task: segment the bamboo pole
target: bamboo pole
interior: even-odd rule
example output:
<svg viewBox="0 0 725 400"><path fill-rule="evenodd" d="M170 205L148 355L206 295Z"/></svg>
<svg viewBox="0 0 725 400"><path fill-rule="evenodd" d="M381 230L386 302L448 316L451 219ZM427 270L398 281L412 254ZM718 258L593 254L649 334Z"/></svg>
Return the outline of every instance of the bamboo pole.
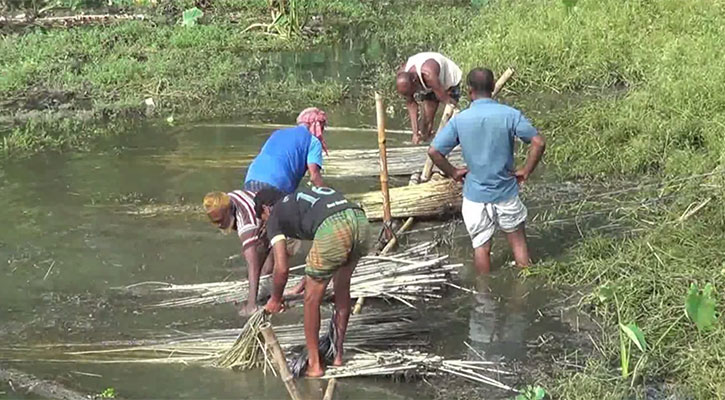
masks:
<svg viewBox="0 0 725 400"><path fill-rule="evenodd" d="M336 378L331 378L328 382L325 393L324 394L323 400L332 400L334 395L334 391L336 386Z"/></svg>
<svg viewBox="0 0 725 400"><path fill-rule="evenodd" d="M276 364L279 374L283 381L292 400L303 400L295 385L293 376L288 368L285 355L280 346L271 324L268 322L259 327L261 332Z"/></svg>
<svg viewBox="0 0 725 400"><path fill-rule="evenodd" d="M447 104L445 108L439 124L438 130L436 131L436 135L440 132L454 114L455 110L455 105L451 104ZM420 179L420 182L424 182L430 179L434 165L432 159L429 157L427 157Z"/></svg>
<svg viewBox="0 0 725 400"><path fill-rule="evenodd" d="M496 83L495 86L494 90L492 94L492 98L495 98L508 80L514 74L514 70L512 68L508 68L499 78Z"/></svg>
<svg viewBox="0 0 725 400"><path fill-rule="evenodd" d="M386 145L385 118L385 112L382 95L376 92L375 94L376 114L378 133L378 143L380 154L380 177L381 189L383 200L383 221L385 225L389 227L391 220L390 201L388 183L387 156ZM391 239L392 235L390 231L385 229L385 236L387 240Z"/></svg>

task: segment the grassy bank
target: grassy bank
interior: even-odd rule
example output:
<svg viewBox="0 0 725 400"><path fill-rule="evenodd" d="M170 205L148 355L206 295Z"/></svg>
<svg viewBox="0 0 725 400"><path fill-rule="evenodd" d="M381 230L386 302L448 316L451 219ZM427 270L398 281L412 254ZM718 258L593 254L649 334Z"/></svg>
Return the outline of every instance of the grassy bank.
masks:
<svg viewBox="0 0 725 400"><path fill-rule="evenodd" d="M2 155L23 155L49 149L77 148L105 128L104 134L118 133L122 124L108 125L103 121L142 117L148 114L144 99L151 98L155 105L153 116L164 118L173 114L178 121L263 113L268 114L287 112L314 104L328 105L337 103L349 93L346 83L330 79L312 81L303 77L287 76L280 79L263 79L264 71L274 66L264 53L302 49L339 40L345 25L325 21L348 21L353 18L364 20L369 9L361 3L309 1L302 11L304 19L321 16L314 31L288 37L267 34L263 29L244 30L249 24L269 22L271 18L263 1L219 1L193 26L182 26L179 22L184 9L193 6L194 1L162 2L154 7L116 8L112 12L144 13L149 20L113 23L107 26L82 26L68 29L33 27L6 30L0 41L0 117L5 127Z"/></svg>
<svg viewBox="0 0 725 400"><path fill-rule="evenodd" d="M618 93L591 100L537 119L550 141L547 163L565 177L658 176L665 181L721 169L725 160L725 55L719 43L725 21L725 3L705 1L680 2L672 1L653 2L579 1L575 8L568 8L559 2L521 2L494 3L489 13L482 13L443 49L467 68L483 62L500 71L509 64L516 68L519 76L510 89L524 93L531 91ZM560 398L574 399L642 397L656 389L661 394L700 399L725 398L723 326L719 320L709 330L700 332L684 314L685 300L690 283L722 289L725 234L725 183L720 172L712 176L660 185L640 194L641 200L669 194L673 199L655 207L638 207L629 212L625 220L640 232L622 237L586 236L559 261L547 263L535 271L557 285L573 285L593 294L584 302L602 323L603 331L595 340L599 351L580 370L565 368L545 385ZM635 375L631 370L642 355L633 345L629 375L622 379L619 320L625 324L636 323L642 330L649 346ZM620 300L601 302L597 296L602 286L612 287ZM711 198L710 202L689 219L679 220L685 211ZM715 298L722 306L722 295Z"/></svg>
<svg viewBox="0 0 725 400"><path fill-rule="evenodd" d="M607 179L617 176L635 180L648 179L677 180L677 185L658 184L639 194L642 205L619 211L636 232L619 237L585 234L576 246L568 250L559 262L548 262L533 271L558 286L584 287L584 292L592 294L582 302L602 323L603 331L596 338L595 356L582 365L583 369L561 367L557 375L542 378L542 382L557 398L590 399L642 398L656 390L664 399L669 393L686 398L707 399L725 397L723 326L721 320L701 333L683 312L690 283L715 285L716 290L725 287L724 264L725 223L723 166L725 157L725 54L719 39L725 32L725 1L632 1L579 1L572 8L559 1L494 1L473 15L460 8L442 10L433 18L422 8L398 17L397 28L386 40L408 44L429 43L458 62L464 71L483 64L499 72L512 65L518 73L507 89L525 102L526 93L590 94L584 99L532 117L550 141L545 163L561 177ZM634 348L628 377L621 378L619 320L626 324L636 322L643 332L650 347L634 375L632 369L641 354ZM599 301L597 294L603 285L615 288L620 305ZM668 200L648 207L646 201L667 194ZM682 214L703 203L699 212L681 221ZM717 173L707 178L680 179L713 171ZM722 296L718 294L715 301L722 307Z"/></svg>

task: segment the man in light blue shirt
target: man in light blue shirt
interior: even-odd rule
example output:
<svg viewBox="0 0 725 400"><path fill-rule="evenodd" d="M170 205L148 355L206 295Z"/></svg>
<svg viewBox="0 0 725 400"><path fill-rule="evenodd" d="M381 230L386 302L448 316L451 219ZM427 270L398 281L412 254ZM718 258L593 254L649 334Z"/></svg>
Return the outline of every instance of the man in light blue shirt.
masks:
<svg viewBox="0 0 725 400"><path fill-rule="evenodd" d="M475 68L468 73L467 82L472 103L469 108L451 119L433 141L428 152L435 164L446 174L459 181L464 180L462 215L473 244L475 265L479 272L486 273L490 270L490 259L491 239L497 226L505 232L517 264L522 267L528 266L530 260L526 243L525 230L526 208L518 197L519 185L526 181L542 157L545 147L545 140L520 111L497 102L491 98L495 83L493 74L489 69ZM530 145L525 166L519 169L515 168L513 153L515 137ZM455 147L460 144L467 168L454 168L445 157Z"/></svg>

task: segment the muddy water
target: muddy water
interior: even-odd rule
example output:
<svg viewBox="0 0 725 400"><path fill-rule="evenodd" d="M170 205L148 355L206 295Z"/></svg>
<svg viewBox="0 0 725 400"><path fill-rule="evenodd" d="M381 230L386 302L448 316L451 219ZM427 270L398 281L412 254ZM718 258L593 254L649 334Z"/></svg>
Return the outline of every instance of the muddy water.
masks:
<svg viewBox="0 0 725 400"><path fill-rule="evenodd" d="M127 215L128 206L199 203L205 193L212 190L232 190L240 186L247 165L269 134L268 130L227 126L179 127L147 125L134 135L108 140L94 153L66 155L46 154L0 167L0 314L0 361L10 361L15 367L93 394L112 386L123 398L233 398L270 399L287 398L279 379L256 372L238 373L195 366L124 364L101 365L43 362L2 350L7 347L53 343L84 343L121 339L146 338L152 334L240 327L233 305L181 310L153 310L144 307L143 299L129 297L113 288L143 281L197 283L245 278L245 262L228 258L240 250L236 238L221 235L196 215L145 217ZM536 311L556 300L556 295L530 279L520 279L510 267L499 268L491 277L481 278L471 272L471 253L465 233L459 225L452 233L436 234L450 237L454 248L447 249L453 261L465 263L461 285L477 290L475 294L451 291L445 298L424 308L427 319L449 318L450 323L432 334L433 352L458 358L469 352L463 342L490 358L527 362L540 337L568 332L568 328L554 316L543 315ZM307 79L350 79L360 73L363 58L370 62L384 55L375 44L349 44L302 54L280 53L271 56L268 80L292 75ZM342 399L388 398L393 399L431 398L434 394L423 385L393 382L383 379L350 379L339 384ZM555 257L573 239L569 229L533 231L530 246L539 258ZM332 126L372 126L375 120L370 107L349 104L328 110ZM339 132L326 135L330 148L376 148L375 133ZM356 192L378 188L376 179L336 179L329 182L344 192ZM232 153L240 155L238 168L220 168L201 161ZM494 251L496 265L504 265L511 259L501 237ZM398 101L388 127L402 128L403 107ZM307 381L303 389L315 398L321 398L319 383ZM390 135L388 146L405 146L408 135ZM278 123L293 123L294 113L283 116L268 116ZM294 314L285 318L301 320L299 309ZM408 239L414 241L428 238L423 234ZM371 311L388 305L372 303ZM9 391L0 385L0 393Z"/></svg>
<svg viewBox="0 0 725 400"><path fill-rule="evenodd" d="M162 156L208 156L233 150L244 159L258 151L269 131L258 129L148 126L137 134L105 143L105 150L94 154L48 155L6 165L0 174L0 219L5 223L0 235L0 314L2 347L42 343L80 343L146 337L151 333L235 327L240 324L231 305L186 310L148 310L141 301L121 294L111 288L142 281L197 283L245 277L244 262L226 260L240 248L234 237L220 235L200 217L134 217L120 211L129 204L195 203L209 190L232 190L240 185L246 167L222 169L216 167L177 165ZM477 289L478 295L454 292L437 304L430 304L430 318L443 314L452 319L449 328L433 334L434 350L456 357L465 353L464 340L481 352L496 358L526 360L530 343L546 332L563 332L566 328L554 318L540 316L535 310L549 302L551 293L517 277L509 267L484 280L470 273L470 250L460 226L454 234L453 259L466 263L462 284ZM284 398L284 390L279 381L256 372L238 373L181 365L98 365L33 362L29 360L14 363L17 368L55 378L94 393L111 386L126 398ZM341 386L346 398L421 398L416 385L377 380L349 380ZM330 148L374 147L377 140L374 133L330 133ZM337 180L330 182L343 191L358 191L377 186L375 179ZM503 246L496 252L497 264L503 264L509 257ZM331 111L332 120L342 120L343 109ZM406 137L392 137L389 145L400 145ZM533 237L532 247L549 246ZM311 383L308 391L320 390Z"/></svg>

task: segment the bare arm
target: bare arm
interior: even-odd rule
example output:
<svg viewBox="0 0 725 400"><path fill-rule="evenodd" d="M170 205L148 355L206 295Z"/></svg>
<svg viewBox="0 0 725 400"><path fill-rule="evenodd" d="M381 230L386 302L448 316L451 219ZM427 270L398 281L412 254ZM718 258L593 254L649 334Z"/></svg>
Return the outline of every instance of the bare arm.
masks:
<svg viewBox="0 0 725 400"><path fill-rule="evenodd" d="M457 168L452 165L443 154L431 146L428 151L428 154L432 160L435 165L448 176L459 182L463 180L468 171L467 168Z"/></svg>
<svg viewBox="0 0 725 400"><path fill-rule="evenodd" d="M310 180L314 186L320 187L324 187L323 180L321 174L319 165L315 164L309 164L307 165L310 177Z"/></svg>
<svg viewBox="0 0 725 400"><path fill-rule="evenodd" d="M258 252L256 241L250 243L245 246L244 243L254 239L254 233L246 233L240 237L242 244L242 253L247 263L249 288L247 303L247 312L256 309L256 300L258 293L258 289L261 270L263 263Z"/></svg>
<svg viewBox="0 0 725 400"><path fill-rule="evenodd" d="M252 244L244 247L242 252L247 263L248 269L248 278L250 287L249 294L249 303L254 302L254 298L256 297L259 280L259 276L262 265L256 245Z"/></svg>
<svg viewBox="0 0 725 400"><path fill-rule="evenodd" d="M286 246L286 240L280 240L275 243L273 248L275 260L273 275L273 285L272 296L270 302L280 303L282 302L284 290L288 280L289 270L288 256Z"/></svg>
<svg viewBox="0 0 725 400"><path fill-rule="evenodd" d="M536 135L531 140L528 151L525 166L517 170L515 173L518 183L522 183L527 180L529 176L535 169L542 157L546 147L545 138L541 135Z"/></svg>
<svg viewBox="0 0 725 400"><path fill-rule="evenodd" d="M412 96L406 98L406 107L408 111L411 123L412 135L412 141L414 144L418 144L420 140L418 122L418 104Z"/></svg>

